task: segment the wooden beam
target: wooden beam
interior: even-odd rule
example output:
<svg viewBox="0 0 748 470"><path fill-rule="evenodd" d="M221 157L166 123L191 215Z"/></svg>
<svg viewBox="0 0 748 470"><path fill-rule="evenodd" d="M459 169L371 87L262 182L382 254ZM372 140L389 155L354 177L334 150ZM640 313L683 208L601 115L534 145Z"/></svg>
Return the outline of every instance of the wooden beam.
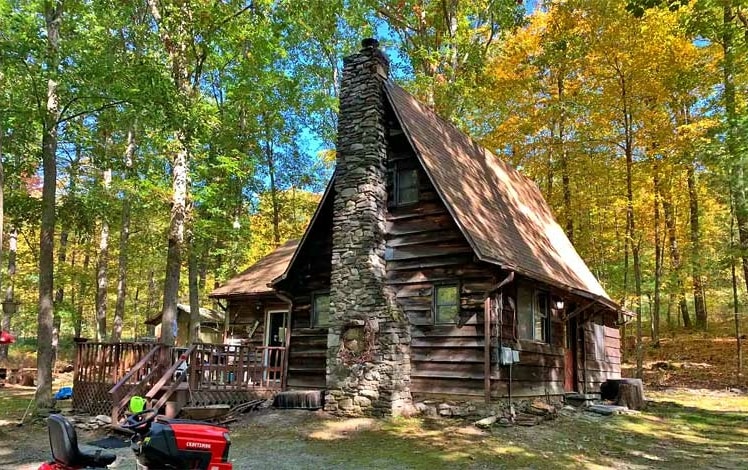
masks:
<svg viewBox="0 0 748 470"><path fill-rule="evenodd" d="M487 297L484 301L484 396L486 405L490 403L491 393L491 360L490 353L491 343L490 339L491 325L491 298Z"/></svg>
<svg viewBox="0 0 748 470"><path fill-rule="evenodd" d="M578 308L574 311L568 314L564 319L564 321L567 321L579 315L597 303L597 302L598 301L594 300L588 303L582 307Z"/></svg>

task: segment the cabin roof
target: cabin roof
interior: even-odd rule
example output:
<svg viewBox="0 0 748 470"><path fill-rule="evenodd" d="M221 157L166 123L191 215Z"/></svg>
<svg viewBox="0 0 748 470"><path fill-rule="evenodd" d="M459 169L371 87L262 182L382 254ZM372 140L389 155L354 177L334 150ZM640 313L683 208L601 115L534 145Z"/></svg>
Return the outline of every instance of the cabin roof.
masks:
<svg viewBox="0 0 748 470"><path fill-rule="evenodd" d="M600 301L613 308L617 308L576 251L563 230L556 221L549 207L535 183L473 140L394 83L387 82L385 89L391 105L418 158L453 218L480 259L557 287L561 287Z"/></svg>
<svg viewBox="0 0 748 470"><path fill-rule="evenodd" d="M276 249L236 276L228 280L209 294L210 298L224 298L242 296L268 294L275 293L269 285L275 278L285 272L299 244L299 240L290 240Z"/></svg>
<svg viewBox="0 0 748 470"><path fill-rule="evenodd" d="M616 310L620 308L608 295L581 258L556 220L536 184L511 166L477 143L393 82L389 81L385 84L386 95L408 139L424 169L452 217L480 260L498 265L502 268L600 302ZM331 181L302 239L301 247L315 222L317 214L332 192ZM277 283L285 279L293 262L291 258L272 283Z"/></svg>
<svg viewBox="0 0 748 470"><path fill-rule="evenodd" d="M199 310L201 323L214 323L221 324L224 320L222 315L214 310L202 307ZM160 311L145 320L145 324L156 325L161 322L162 312ZM182 304L180 303L176 305L178 313L190 313L190 304Z"/></svg>

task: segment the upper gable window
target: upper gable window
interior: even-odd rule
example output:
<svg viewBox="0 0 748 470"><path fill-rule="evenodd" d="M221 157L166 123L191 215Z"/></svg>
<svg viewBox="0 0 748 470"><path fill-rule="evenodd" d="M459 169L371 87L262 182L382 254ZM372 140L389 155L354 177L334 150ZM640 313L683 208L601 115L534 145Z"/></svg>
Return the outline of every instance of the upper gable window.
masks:
<svg viewBox="0 0 748 470"><path fill-rule="evenodd" d="M419 199L418 180L418 172L416 168L399 168L395 171L394 192L394 201L396 206L399 206L416 203Z"/></svg>

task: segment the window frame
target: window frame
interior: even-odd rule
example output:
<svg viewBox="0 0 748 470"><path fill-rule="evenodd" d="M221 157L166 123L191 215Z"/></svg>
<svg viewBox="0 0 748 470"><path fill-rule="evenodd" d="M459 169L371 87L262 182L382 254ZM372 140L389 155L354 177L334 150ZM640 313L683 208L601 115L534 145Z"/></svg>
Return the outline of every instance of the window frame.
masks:
<svg viewBox="0 0 748 470"><path fill-rule="evenodd" d="M528 282L517 285L515 293L517 301L517 333L520 340L536 342L542 344L551 344L551 320L552 314L550 302L551 298L551 292ZM518 316L528 311L527 306L519 303L520 298L519 289L523 289L529 293L529 299L530 305L529 312L530 316L529 323L523 328L519 327L525 323ZM536 336L539 317L539 297L545 296L545 313L541 318L542 325L541 329L542 337ZM527 329L528 326L530 331L525 331L526 336L520 336L523 329Z"/></svg>
<svg viewBox="0 0 748 470"><path fill-rule="evenodd" d="M454 283L444 283L434 284L432 288L432 311L433 313L432 318L434 325L452 325L458 323L458 318L461 312L460 285L459 281ZM456 299L454 304L439 304L438 297L438 290L442 288L454 288L456 293ZM451 320L439 319L439 307L452 307L456 307L456 312Z"/></svg>
<svg viewBox="0 0 748 470"><path fill-rule="evenodd" d="M550 344L551 337L550 337L551 308L550 304L551 298L550 294L547 290L537 289L533 289L533 305L532 309L533 315L533 340L541 343ZM541 296L545 297L545 311L541 318L542 318L541 331L542 335L541 339L536 337L538 321L537 317L539 309L539 299Z"/></svg>
<svg viewBox="0 0 748 470"><path fill-rule="evenodd" d="M329 306L330 298L330 290L320 290L312 293L311 304L311 328L329 328L332 324L330 317L330 310ZM328 299L328 321L322 325L319 321L319 312L317 306L317 299L326 296Z"/></svg>
<svg viewBox="0 0 748 470"><path fill-rule="evenodd" d="M409 162L395 162L392 169L388 172L391 174L391 182L392 188L391 193L391 207L403 207L416 204L420 201L420 177L418 169L418 166ZM406 172L413 172L415 181L414 182L414 188L406 188L415 190L415 200L401 201L401 189L400 185L401 179L401 173Z"/></svg>

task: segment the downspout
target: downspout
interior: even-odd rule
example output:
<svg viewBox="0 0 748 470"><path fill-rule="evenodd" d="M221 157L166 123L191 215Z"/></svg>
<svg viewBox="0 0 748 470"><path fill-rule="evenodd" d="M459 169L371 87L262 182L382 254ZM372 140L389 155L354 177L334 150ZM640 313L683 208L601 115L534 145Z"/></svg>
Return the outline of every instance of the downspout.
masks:
<svg viewBox="0 0 748 470"><path fill-rule="evenodd" d="M288 304L288 312L285 333L284 344L285 348L283 360L283 372L281 382L281 390L285 391L287 387L287 379L288 367L290 352L291 328L292 323L293 301L289 294L283 292L278 290L274 290L277 296Z"/></svg>

